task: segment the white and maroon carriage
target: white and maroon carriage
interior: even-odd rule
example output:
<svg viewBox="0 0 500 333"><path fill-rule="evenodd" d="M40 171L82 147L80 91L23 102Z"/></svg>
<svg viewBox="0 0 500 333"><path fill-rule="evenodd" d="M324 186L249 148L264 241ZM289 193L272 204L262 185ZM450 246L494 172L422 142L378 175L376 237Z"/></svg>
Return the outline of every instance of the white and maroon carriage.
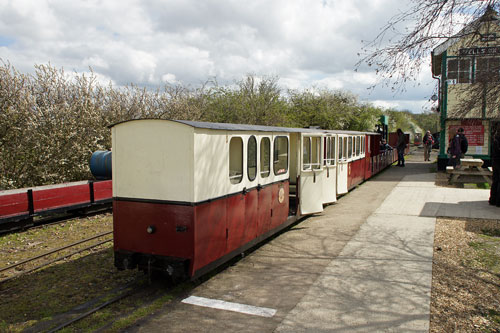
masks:
<svg viewBox="0 0 500 333"><path fill-rule="evenodd" d="M163 270L174 276L196 277L247 249L294 222L298 216L321 212L324 204L335 202L339 193L344 193L364 178L364 171L369 169L365 161L368 133L245 125L144 119L124 122L112 126L113 154L113 189L115 265L121 269L138 267L147 270Z"/></svg>

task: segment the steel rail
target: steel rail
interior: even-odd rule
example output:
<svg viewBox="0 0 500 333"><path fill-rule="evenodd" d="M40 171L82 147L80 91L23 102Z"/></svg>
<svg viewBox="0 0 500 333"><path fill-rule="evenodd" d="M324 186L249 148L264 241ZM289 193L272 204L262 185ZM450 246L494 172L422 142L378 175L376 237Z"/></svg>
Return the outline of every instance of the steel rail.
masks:
<svg viewBox="0 0 500 333"><path fill-rule="evenodd" d="M58 331L82 319L87 317L96 312L107 306L116 302L133 294L134 290L129 290L120 295L117 296L94 308L60 325L55 328L51 329L48 333L53 333Z"/></svg>
<svg viewBox="0 0 500 333"><path fill-rule="evenodd" d="M144 285L140 285L135 282L135 287L129 284L126 288L128 288L122 294L118 295L99 305L94 308L89 310L84 313L80 314L64 323L60 324L46 333L53 333L65 328L80 320L81 320L110 305L127 297L132 296L144 290ZM149 299L145 304L150 304L156 300L162 297L173 290L173 287L169 287L168 289L161 293ZM102 332L107 330L115 322L116 318L114 320L107 323L103 326L95 330L95 332ZM128 313L131 314L135 309Z"/></svg>
<svg viewBox="0 0 500 333"><path fill-rule="evenodd" d="M91 249L111 241L114 239L110 239L106 240L92 245L82 249L73 252L45 263L20 273L7 278L0 280L0 283L13 279L17 277L34 271L49 265L56 262L63 260L74 255Z"/></svg>
<svg viewBox="0 0 500 333"><path fill-rule="evenodd" d="M36 260L54 253L59 252L63 250L89 241L94 239L108 235L112 233L112 231L108 231L110 232L105 232L91 237L83 240L78 241L74 243L58 248L37 256L30 258L27 259L20 262L0 269L0 272L6 271L16 267L32 261Z"/></svg>

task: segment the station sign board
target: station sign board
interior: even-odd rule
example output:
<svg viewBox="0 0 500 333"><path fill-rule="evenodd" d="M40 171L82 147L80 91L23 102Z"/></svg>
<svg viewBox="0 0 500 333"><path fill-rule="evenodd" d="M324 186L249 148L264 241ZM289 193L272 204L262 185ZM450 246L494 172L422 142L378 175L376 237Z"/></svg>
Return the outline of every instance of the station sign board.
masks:
<svg viewBox="0 0 500 333"><path fill-rule="evenodd" d="M462 56L481 56L496 55L500 55L500 46L496 46L498 47L479 47L467 48L463 48L459 50L459 55Z"/></svg>
<svg viewBox="0 0 500 333"><path fill-rule="evenodd" d="M484 146L484 126L481 120L462 120L460 125L449 125L449 141L456 132L460 128L464 128L464 134L468 141L469 146Z"/></svg>

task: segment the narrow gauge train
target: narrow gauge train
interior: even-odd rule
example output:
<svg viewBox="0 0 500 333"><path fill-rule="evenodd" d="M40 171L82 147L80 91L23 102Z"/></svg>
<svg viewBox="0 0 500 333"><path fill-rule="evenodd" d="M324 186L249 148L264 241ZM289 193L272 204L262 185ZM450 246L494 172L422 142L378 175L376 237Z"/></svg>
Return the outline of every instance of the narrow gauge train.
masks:
<svg viewBox="0 0 500 333"><path fill-rule="evenodd" d="M291 224L302 216L321 212L324 205L335 202L338 197L375 174L395 160L394 151L379 153L380 134L376 133L276 127L151 119L124 121L111 126L113 153L112 165L113 181L114 239L115 265L118 269L138 268L151 272L155 270L166 272L174 279L196 278Z"/></svg>

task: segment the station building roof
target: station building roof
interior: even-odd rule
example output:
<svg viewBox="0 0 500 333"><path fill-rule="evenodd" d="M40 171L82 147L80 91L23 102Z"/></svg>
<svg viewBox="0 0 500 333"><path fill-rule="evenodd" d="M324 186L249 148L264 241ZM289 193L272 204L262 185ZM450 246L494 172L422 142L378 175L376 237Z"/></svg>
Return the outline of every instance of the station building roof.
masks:
<svg viewBox="0 0 500 333"><path fill-rule="evenodd" d="M438 76L441 74L441 62L443 53L451 47L467 36L477 33L481 25L485 22L492 22L496 21L497 24L500 24L499 16L497 12L490 6L488 6L484 14L479 18L475 20L468 25L463 28L460 32L453 36L449 38L445 41L433 49L431 53L432 67L432 71L433 75Z"/></svg>

